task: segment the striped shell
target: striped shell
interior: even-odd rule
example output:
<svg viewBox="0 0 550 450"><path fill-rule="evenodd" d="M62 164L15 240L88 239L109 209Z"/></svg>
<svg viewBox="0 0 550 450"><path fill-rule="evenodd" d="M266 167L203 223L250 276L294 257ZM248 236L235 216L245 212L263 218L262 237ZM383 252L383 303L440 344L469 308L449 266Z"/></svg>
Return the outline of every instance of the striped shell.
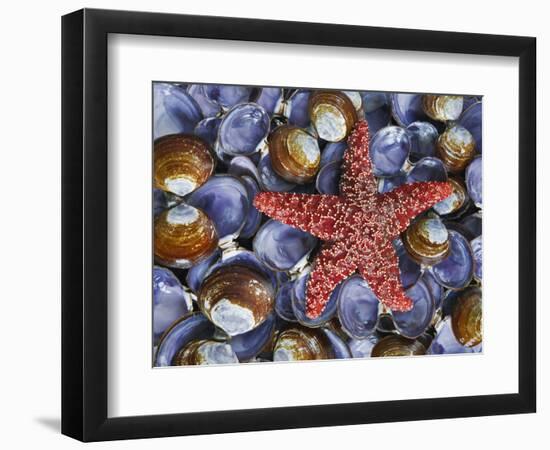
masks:
<svg viewBox="0 0 550 450"><path fill-rule="evenodd" d="M344 140L350 133L358 118L356 109L348 96L342 92L334 91L317 91L310 96L308 108L311 121L317 133L320 138L330 142L338 142Z"/></svg>

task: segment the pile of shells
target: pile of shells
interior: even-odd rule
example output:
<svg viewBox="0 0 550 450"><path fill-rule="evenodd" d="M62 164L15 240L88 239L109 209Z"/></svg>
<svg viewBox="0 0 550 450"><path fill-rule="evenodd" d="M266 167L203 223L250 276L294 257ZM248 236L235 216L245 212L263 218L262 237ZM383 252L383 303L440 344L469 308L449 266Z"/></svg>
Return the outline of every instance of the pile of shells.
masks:
<svg viewBox="0 0 550 450"><path fill-rule="evenodd" d="M482 351L482 169L481 98L472 96L412 94L167 83L154 83L153 134L154 138L153 201L154 226L153 313L153 357L155 366L170 366L469 353ZM393 244L398 255L402 283L414 306L409 312L393 312L382 306L363 278L356 274L336 286L323 313L314 320L306 316L306 285L319 242L315 237L262 215L253 205L254 196L262 191L338 194L342 158L347 149L347 139L356 122L366 118L371 133L370 154L380 193L414 181L450 181L453 194L414 220Z"/></svg>

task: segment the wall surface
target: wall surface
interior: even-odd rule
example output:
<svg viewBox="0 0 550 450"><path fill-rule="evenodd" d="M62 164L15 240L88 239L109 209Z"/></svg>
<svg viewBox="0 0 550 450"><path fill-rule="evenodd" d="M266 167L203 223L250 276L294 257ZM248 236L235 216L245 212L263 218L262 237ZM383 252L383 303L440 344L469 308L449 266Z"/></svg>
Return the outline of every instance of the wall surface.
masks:
<svg viewBox="0 0 550 450"><path fill-rule="evenodd" d="M154 2L139 0L30 2L21 1L4 3L0 20L2 67L0 72L1 162L0 192L3 208L0 237L0 262L2 269L1 322L0 331L5 352L1 362L0 409L2 428L0 439L3 448L75 448L83 445L59 434L60 400L60 53L60 15L84 7L147 10L166 12L329 22L383 26L537 36L538 42L539 258L539 346L539 389L538 414L530 415L417 422L197 437L94 444L94 448L149 448L153 445L163 448L268 448L295 448L299 446L322 448L342 448L342 444L371 448L424 448L437 445L446 449L473 448L542 448L549 441L547 429L550 418L550 396L547 382L550 372L550 360L546 346L550 343L550 330L540 319L550 314L550 307L543 300L549 291L544 278L550 267L540 256L548 247L549 239L541 232L544 219L549 223L548 207L543 209L543 197L547 197L550 182L543 178L543 167L550 164L550 157L542 151L546 142L543 107L549 105L550 35L543 1L499 2L497 7L486 2L464 0L450 7L439 1L354 2L346 0L328 3L279 0L274 2L210 0L206 3L159 0Z"/></svg>

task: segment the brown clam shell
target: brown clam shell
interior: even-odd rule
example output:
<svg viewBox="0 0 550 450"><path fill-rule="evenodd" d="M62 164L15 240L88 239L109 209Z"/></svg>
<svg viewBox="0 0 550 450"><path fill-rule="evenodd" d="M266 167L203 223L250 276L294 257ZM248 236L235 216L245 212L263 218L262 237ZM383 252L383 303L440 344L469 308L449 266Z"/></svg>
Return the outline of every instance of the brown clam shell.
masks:
<svg viewBox="0 0 550 450"><path fill-rule="evenodd" d="M154 187L181 196L188 194L206 182L213 172L215 167L215 161L206 142L196 136L183 134L165 136L155 141L154 148Z"/></svg>
<svg viewBox="0 0 550 450"><path fill-rule="evenodd" d="M154 252L156 260L162 264L178 268L187 268L216 249L218 237L213 223L203 211L197 208L181 203L170 209L163 212L155 219L154 230Z"/></svg>
<svg viewBox="0 0 550 450"><path fill-rule="evenodd" d="M449 172L456 173L462 172L475 155L475 142L473 137L467 129L459 125L453 125L445 130L439 137L436 144L437 154L442 161Z"/></svg>
<svg viewBox="0 0 550 450"><path fill-rule="evenodd" d="M435 205L434 204L434 209L438 214L447 215L456 213L467 205L469 198L466 186L464 182L460 177L454 176L449 176L448 181L452 186L452 193L449 197Z"/></svg>
<svg viewBox="0 0 550 450"><path fill-rule="evenodd" d="M424 112L431 118L435 120L442 121L457 120L461 115L463 107L463 96L443 95L430 95L426 94L422 96L422 104Z"/></svg>
<svg viewBox="0 0 550 450"><path fill-rule="evenodd" d="M472 287L467 289L457 298L452 311L451 321L453 332L457 340L463 345L469 347L474 347L482 342L482 293L480 288Z"/></svg>
<svg viewBox="0 0 550 450"><path fill-rule="evenodd" d="M373 348L371 354L372 357L384 357L407 356L424 355L426 352L426 348L419 341L406 338L399 335L392 335L382 338Z"/></svg>
<svg viewBox="0 0 550 450"><path fill-rule="evenodd" d="M177 352L173 360L173 365L179 366L190 365L200 365L226 363L238 363L238 359L232 350L229 344L220 342L213 340L196 340L189 343ZM211 357L208 350L216 346L221 347L226 347L229 351L225 352L223 361L212 361Z"/></svg>
<svg viewBox="0 0 550 450"><path fill-rule="evenodd" d="M330 142L338 142L344 140L351 132L358 119L357 112L350 98L344 93L337 91L316 91L310 96L308 108L311 121L319 137Z"/></svg>
<svg viewBox="0 0 550 450"><path fill-rule="evenodd" d="M244 333L253 329L262 323L273 309L275 296L272 284L265 276L249 267L238 264L223 266L216 270L205 279L198 294L198 303L203 313L215 324L231 336Z"/></svg>
<svg viewBox="0 0 550 450"><path fill-rule="evenodd" d="M425 215L412 222L405 232L402 235L402 241L408 253L414 260L420 264L431 265L436 264L448 256L450 249L449 237L445 226L439 217L435 215Z"/></svg>
<svg viewBox="0 0 550 450"><path fill-rule="evenodd" d="M272 166L276 173L287 181L299 184L304 184L313 180L319 169L320 165L320 157L321 153L318 146L317 140L306 131L300 128L290 125L283 125L274 130L269 139L269 152Z"/></svg>
<svg viewBox="0 0 550 450"><path fill-rule="evenodd" d="M330 343L321 329L313 329L302 326L296 325L285 330L280 333L275 344L274 351L274 361L291 361L314 360L332 359L334 357Z"/></svg>

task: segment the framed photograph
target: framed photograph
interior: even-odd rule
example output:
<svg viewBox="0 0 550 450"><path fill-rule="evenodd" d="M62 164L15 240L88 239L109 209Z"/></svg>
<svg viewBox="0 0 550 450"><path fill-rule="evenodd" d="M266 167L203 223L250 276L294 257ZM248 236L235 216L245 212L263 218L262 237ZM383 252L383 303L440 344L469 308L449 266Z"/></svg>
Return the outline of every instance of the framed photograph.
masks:
<svg viewBox="0 0 550 450"><path fill-rule="evenodd" d="M62 17L62 172L63 176L62 433L83 441L91 441L535 412L536 384L536 191L535 38L323 24L85 9Z"/></svg>

